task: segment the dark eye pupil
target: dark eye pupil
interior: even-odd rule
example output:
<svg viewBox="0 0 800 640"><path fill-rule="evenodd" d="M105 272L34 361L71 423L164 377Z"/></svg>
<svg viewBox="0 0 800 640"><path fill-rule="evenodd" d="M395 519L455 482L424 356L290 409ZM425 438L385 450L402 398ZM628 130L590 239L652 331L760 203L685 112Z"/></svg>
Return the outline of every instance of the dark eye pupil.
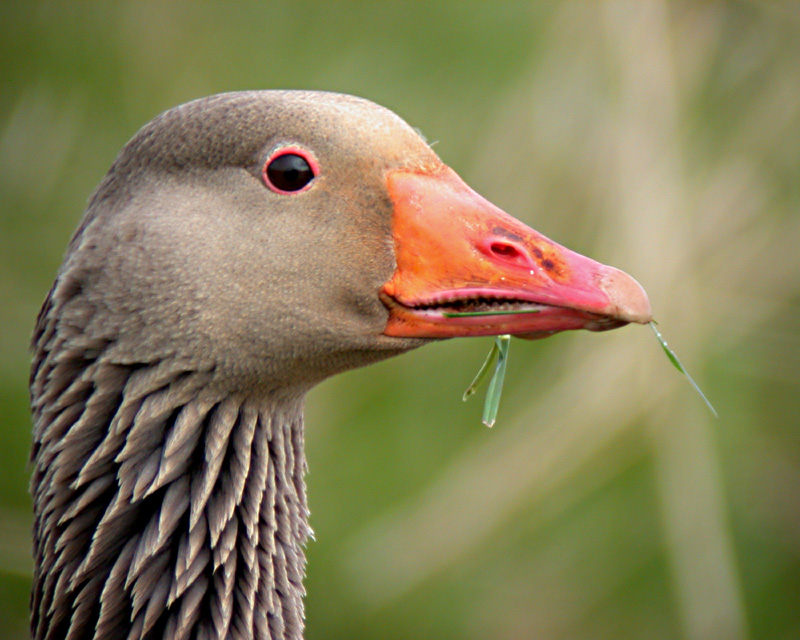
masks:
<svg viewBox="0 0 800 640"><path fill-rule="evenodd" d="M271 183L278 189L285 191L296 191L302 189L314 178L314 173L305 158L295 154L287 153L276 158L270 162L266 169L266 174Z"/></svg>

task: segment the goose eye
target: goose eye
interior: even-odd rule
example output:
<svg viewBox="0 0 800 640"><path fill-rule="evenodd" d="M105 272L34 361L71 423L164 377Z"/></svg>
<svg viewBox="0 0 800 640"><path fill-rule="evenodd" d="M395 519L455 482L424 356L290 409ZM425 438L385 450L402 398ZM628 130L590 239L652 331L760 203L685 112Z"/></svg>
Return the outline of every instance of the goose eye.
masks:
<svg viewBox="0 0 800 640"><path fill-rule="evenodd" d="M300 191L307 187L318 173L316 164L306 151L294 148L285 148L278 151L266 162L263 172L265 182L272 190L278 193L292 193Z"/></svg>

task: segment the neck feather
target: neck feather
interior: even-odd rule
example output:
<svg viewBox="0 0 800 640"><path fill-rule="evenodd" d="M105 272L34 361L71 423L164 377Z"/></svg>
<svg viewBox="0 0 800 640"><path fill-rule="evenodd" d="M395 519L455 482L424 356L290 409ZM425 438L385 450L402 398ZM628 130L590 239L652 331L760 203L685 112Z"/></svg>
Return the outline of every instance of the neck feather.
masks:
<svg viewBox="0 0 800 640"><path fill-rule="evenodd" d="M32 393L35 424L32 490L35 508L34 542L35 562L32 627L35 640L269 639L302 639L303 626L304 543L308 535L301 393L284 400L227 395L214 390L213 371L186 371L163 363L138 366L107 364L83 351L79 353L44 353L33 366Z"/></svg>

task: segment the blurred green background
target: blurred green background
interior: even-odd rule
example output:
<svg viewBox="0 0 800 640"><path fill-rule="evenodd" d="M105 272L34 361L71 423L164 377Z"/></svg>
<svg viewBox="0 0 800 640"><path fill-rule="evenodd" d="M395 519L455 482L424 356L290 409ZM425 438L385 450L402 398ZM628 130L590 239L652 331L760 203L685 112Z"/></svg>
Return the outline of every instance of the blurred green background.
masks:
<svg viewBox="0 0 800 640"><path fill-rule="evenodd" d="M313 639L800 639L800 10L797 3L639 1L596 3L464 2L190 2L38 3L4 1L0 7L0 411L0 638L25 639L30 568L28 474L27 345L33 322L87 198L122 145L142 125L165 108L206 94L249 88L317 88L358 94L392 108L434 141L439 155L483 195L555 240L635 275L648 291L663 332L720 411L716 421L664 357L649 330L638 326L605 334L575 333L536 343L514 341L498 425L491 431L480 425L481 399L464 404L459 398L491 344L488 338L447 342L326 382L310 395L307 414L308 478L315 540L308 543L308 638Z"/></svg>

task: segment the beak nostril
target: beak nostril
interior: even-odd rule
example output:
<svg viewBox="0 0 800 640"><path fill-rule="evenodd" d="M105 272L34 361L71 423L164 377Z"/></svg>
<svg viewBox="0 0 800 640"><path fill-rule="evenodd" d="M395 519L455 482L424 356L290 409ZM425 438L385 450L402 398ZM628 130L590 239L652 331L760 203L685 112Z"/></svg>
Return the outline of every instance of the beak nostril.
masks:
<svg viewBox="0 0 800 640"><path fill-rule="evenodd" d="M490 250L493 254L506 259L519 259L523 255L517 248L511 244L496 241L491 243Z"/></svg>
<svg viewBox="0 0 800 640"><path fill-rule="evenodd" d="M526 248L515 242L502 239L498 239L496 236L485 240L481 247L486 254L493 258L504 263L513 265L527 269L533 268L535 264Z"/></svg>

